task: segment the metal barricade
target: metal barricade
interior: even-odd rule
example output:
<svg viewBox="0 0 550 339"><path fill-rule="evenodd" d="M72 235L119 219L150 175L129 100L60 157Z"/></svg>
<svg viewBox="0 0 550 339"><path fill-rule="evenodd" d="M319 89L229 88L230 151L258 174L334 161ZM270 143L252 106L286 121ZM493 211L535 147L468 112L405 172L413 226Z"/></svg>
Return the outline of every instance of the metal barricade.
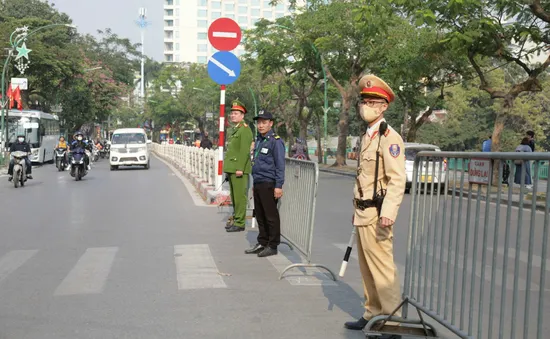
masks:
<svg viewBox="0 0 550 339"><path fill-rule="evenodd" d="M540 178L540 167L550 159L550 153L493 153L419 152L415 159L411 193L412 197L403 298L401 305L403 318L381 316L378 320L423 324L423 331L434 327L423 321L422 314L427 315L461 338L547 338L550 331L549 315L550 289L546 282L546 276L550 270L548 248L550 213L550 185ZM407 319L410 305L415 307L421 321ZM454 170L446 166L447 161L452 161Z"/></svg>
<svg viewBox="0 0 550 339"><path fill-rule="evenodd" d="M279 210L281 225L281 236L285 239L295 248L304 255L307 262L294 264L287 267L281 272L280 280L288 270L298 267L315 267L322 268L329 272L334 280L336 280L336 276L330 269L323 265L311 263L312 243L313 238L314 222L319 173L318 164L314 162L286 158L285 163L285 173L284 194L279 203Z"/></svg>

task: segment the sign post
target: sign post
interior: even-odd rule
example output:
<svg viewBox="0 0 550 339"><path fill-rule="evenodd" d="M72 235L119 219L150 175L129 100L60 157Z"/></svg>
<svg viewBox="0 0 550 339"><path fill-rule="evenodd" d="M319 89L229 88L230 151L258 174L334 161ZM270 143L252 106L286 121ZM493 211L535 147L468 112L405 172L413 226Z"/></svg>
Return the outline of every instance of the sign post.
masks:
<svg viewBox="0 0 550 339"><path fill-rule="evenodd" d="M209 57L207 68L210 78L220 86L220 106L219 129L218 156L218 171L215 183L215 189L220 192L223 181L223 165L225 138L224 132L225 122L225 95L226 85L231 84L237 80L240 74L241 67L240 62L236 56L229 51L237 47L240 43L242 37L242 33L238 24L233 20L229 18L219 18L212 23L208 30L208 38L211 45L216 49L220 51Z"/></svg>

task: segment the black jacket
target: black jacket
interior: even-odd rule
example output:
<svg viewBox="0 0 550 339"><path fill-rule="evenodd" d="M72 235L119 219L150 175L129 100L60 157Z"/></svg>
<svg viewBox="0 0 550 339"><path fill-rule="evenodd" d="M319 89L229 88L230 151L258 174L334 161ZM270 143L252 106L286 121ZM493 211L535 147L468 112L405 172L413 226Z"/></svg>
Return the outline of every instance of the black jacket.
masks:
<svg viewBox="0 0 550 339"><path fill-rule="evenodd" d="M31 149L28 143L26 142L19 143L18 141L11 144L9 152L12 153L12 152L21 151L29 153L31 152Z"/></svg>

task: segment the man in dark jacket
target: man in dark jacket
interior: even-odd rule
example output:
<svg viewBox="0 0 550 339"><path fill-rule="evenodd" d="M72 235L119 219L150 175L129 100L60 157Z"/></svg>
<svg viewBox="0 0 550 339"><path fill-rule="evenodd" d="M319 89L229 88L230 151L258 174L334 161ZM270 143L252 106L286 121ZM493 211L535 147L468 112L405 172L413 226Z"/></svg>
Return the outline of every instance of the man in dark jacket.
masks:
<svg viewBox="0 0 550 339"><path fill-rule="evenodd" d="M25 141L25 135L18 135L16 142L12 143L10 147L9 154L14 152L19 151L25 152L29 154L31 153L31 149L29 144ZM33 179L31 174L32 166L30 159L28 157L25 157L26 169L27 179ZM13 176L14 160L12 159L9 164L8 173L9 177L8 180L11 181L13 180Z"/></svg>
<svg viewBox="0 0 550 339"><path fill-rule="evenodd" d="M212 142L209 138L208 136L208 132L206 131L205 130L204 135L200 144L200 148L211 149L212 147Z"/></svg>

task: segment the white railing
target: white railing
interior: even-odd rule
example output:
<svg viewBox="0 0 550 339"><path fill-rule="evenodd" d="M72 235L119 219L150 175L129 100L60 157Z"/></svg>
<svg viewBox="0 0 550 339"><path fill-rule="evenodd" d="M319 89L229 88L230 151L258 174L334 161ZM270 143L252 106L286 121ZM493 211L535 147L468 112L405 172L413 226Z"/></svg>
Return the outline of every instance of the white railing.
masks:
<svg viewBox="0 0 550 339"><path fill-rule="evenodd" d="M210 185L214 185L218 171L217 165L218 163L218 152L214 150L210 150L196 147L172 144L164 144L162 145L154 143L152 149L155 154L177 167L181 170L194 175L202 181L206 182Z"/></svg>

